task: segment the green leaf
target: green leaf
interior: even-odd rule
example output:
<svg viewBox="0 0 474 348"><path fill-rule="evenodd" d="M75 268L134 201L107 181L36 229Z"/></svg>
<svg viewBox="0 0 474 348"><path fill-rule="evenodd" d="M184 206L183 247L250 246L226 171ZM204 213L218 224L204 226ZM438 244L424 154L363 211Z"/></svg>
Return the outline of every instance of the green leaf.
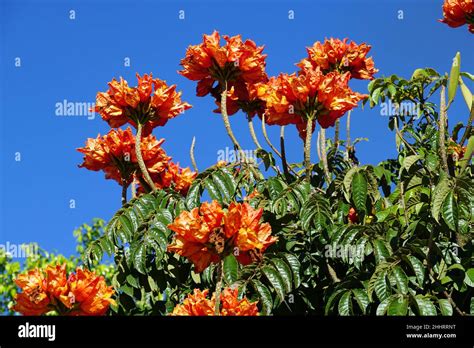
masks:
<svg viewBox="0 0 474 348"><path fill-rule="evenodd" d="M390 316L406 316L408 311L408 300L405 296L401 295L394 295L391 300L388 306L387 310L387 314Z"/></svg>
<svg viewBox="0 0 474 348"><path fill-rule="evenodd" d="M455 231L457 231L458 227L458 209L455 197L452 190L447 195L443 203L442 209L442 213L443 219L449 227L451 229Z"/></svg>
<svg viewBox="0 0 474 348"><path fill-rule="evenodd" d="M377 316L381 316L385 315L388 306L391 300L391 298L389 297L387 298L381 302L380 303L377 308L376 313Z"/></svg>
<svg viewBox="0 0 474 348"><path fill-rule="evenodd" d="M297 257L292 254L286 253L285 252L284 256L291 269L292 273L292 277L294 282L294 287L295 289L299 287L301 283L300 270L300 263Z"/></svg>
<svg viewBox="0 0 474 348"><path fill-rule="evenodd" d="M224 258L224 268L223 266L224 274L224 278L227 284L230 285L236 282L238 278L238 263L234 255L232 254L231 254Z"/></svg>
<svg viewBox="0 0 474 348"><path fill-rule="evenodd" d="M261 314L265 315L269 315L271 312L273 306L272 303L273 303L271 293L270 291L263 283L256 279L254 279L250 281L250 282L257 293L260 299L260 303L262 304L262 309Z"/></svg>
<svg viewBox="0 0 474 348"><path fill-rule="evenodd" d="M408 277L400 266L395 266L392 271L392 273L395 278L396 283L399 291L404 295L408 293Z"/></svg>
<svg viewBox="0 0 474 348"><path fill-rule="evenodd" d="M436 308L432 302L427 298L417 296L415 298L419 311L420 315L425 316L436 316L437 314Z"/></svg>
<svg viewBox="0 0 474 348"><path fill-rule="evenodd" d="M143 274L146 274L146 245L144 244L143 244L136 246L133 255L133 264L137 271Z"/></svg>
<svg viewBox="0 0 474 348"><path fill-rule="evenodd" d="M454 99L457 89L459 83L460 69L461 61L460 52L458 52L453 60L453 62L449 78L448 87L448 107Z"/></svg>
<svg viewBox="0 0 474 348"><path fill-rule="evenodd" d="M348 316L352 314L352 308L351 291L349 290L342 295L339 301L338 308L339 315L344 316Z"/></svg>
<svg viewBox="0 0 474 348"><path fill-rule="evenodd" d="M356 210L359 212L365 212L366 208L367 186L367 182L364 174L358 171L354 176L352 180L352 198L354 202Z"/></svg>
<svg viewBox="0 0 474 348"><path fill-rule="evenodd" d="M325 315L327 315L329 314L331 309L334 302L337 301L342 294L342 293L346 291L346 289L338 289L331 294L326 303L325 310Z"/></svg>
<svg viewBox="0 0 474 348"><path fill-rule="evenodd" d="M353 289L354 296L363 314L366 314L366 311L369 304L370 303L369 298L365 290L361 289Z"/></svg>
<svg viewBox="0 0 474 348"><path fill-rule="evenodd" d="M189 210L193 209L199 206L201 193L201 184L200 180L195 180L188 191L186 199L186 205Z"/></svg>
<svg viewBox="0 0 474 348"><path fill-rule="evenodd" d="M264 274L274 289L281 301L284 301L285 293L285 286L284 282L279 273L276 269L270 266L266 266L262 268L263 274Z"/></svg>
<svg viewBox="0 0 474 348"><path fill-rule="evenodd" d="M440 311L443 316L452 316L453 314L453 309L450 303L447 299L439 299L438 302L438 306L439 304Z"/></svg>
<svg viewBox="0 0 474 348"><path fill-rule="evenodd" d="M410 255L406 257L409 261L409 263L414 272L418 282L419 287L423 287L425 278L425 268L422 263L417 257Z"/></svg>
<svg viewBox="0 0 474 348"><path fill-rule="evenodd" d="M379 274L378 275L374 283L374 290L378 298L382 301L389 297L391 294L390 285L386 276L387 276L387 271L384 271Z"/></svg>
<svg viewBox="0 0 474 348"><path fill-rule="evenodd" d="M449 184L449 180L445 177L443 178L442 178L433 191L431 210L433 218L438 222L439 222L439 217L442 205L451 189L450 185Z"/></svg>
<svg viewBox="0 0 474 348"><path fill-rule="evenodd" d="M271 260L273 264L278 271L281 277L284 282L285 288L286 293L287 293L291 292L292 288L292 272L290 268L286 262L280 259L276 258L272 258Z"/></svg>
<svg viewBox="0 0 474 348"><path fill-rule="evenodd" d="M413 164L417 162L420 158L420 156L418 155L410 155L405 158L403 162L403 167L406 171L410 171L409 170Z"/></svg>
<svg viewBox="0 0 474 348"><path fill-rule="evenodd" d="M471 268L466 271L465 276L464 283L470 287L474 287L474 268Z"/></svg>
<svg viewBox="0 0 474 348"><path fill-rule="evenodd" d="M220 203L221 203L222 205L223 201L222 197L219 191L219 187L214 182L211 178L206 178L204 181L204 185L208 192L211 199L216 200Z"/></svg>

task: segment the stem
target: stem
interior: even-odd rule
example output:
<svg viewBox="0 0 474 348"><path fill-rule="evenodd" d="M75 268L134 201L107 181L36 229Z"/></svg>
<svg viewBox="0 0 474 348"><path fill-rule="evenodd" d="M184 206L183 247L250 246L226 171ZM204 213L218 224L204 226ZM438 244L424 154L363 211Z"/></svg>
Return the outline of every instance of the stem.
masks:
<svg viewBox="0 0 474 348"><path fill-rule="evenodd" d="M352 145L351 144L351 114L352 110L349 110L348 114L347 112L346 131L346 155L348 161L349 159L349 150Z"/></svg>
<svg viewBox="0 0 474 348"><path fill-rule="evenodd" d="M221 94L221 113L223 120L227 133L231 139L235 147L243 154L242 148L238 142L231 128L231 127L227 111L226 101L227 97L227 82L225 82L224 86L225 86L224 90Z"/></svg>
<svg viewBox="0 0 474 348"><path fill-rule="evenodd" d="M285 127L283 126L281 126L280 131L280 144L282 159L282 163L285 177L288 181L290 178L289 172L288 170L288 166L286 158L285 144L284 139L284 133Z"/></svg>
<svg viewBox="0 0 474 348"><path fill-rule="evenodd" d="M443 293L447 299L456 311L462 316L466 316L466 313L461 310L454 301L450 295L447 291L443 291Z"/></svg>
<svg viewBox="0 0 474 348"><path fill-rule="evenodd" d="M217 269L218 275L218 281L216 285L215 296L216 296L215 303L215 313L214 313L217 317L220 313L220 299L221 291L223 280L223 261L221 261L218 265Z"/></svg>
<svg viewBox="0 0 474 348"><path fill-rule="evenodd" d="M137 123L137 130L135 144L136 155L139 167L142 173L144 179L153 191L157 191L153 181L150 176L144 162L141 152L141 143L142 129L142 125L141 123Z"/></svg>
<svg viewBox="0 0 474 348"><path fill-rule="evenodd" d="M193 137L192 143L190 149L190 156L193 167L196 172L198 172L198 170L196 162L194 153L195 143L195 137Z"/></svg>
<svg viewBox="0 0 474 348"><path fill-rule="evenodd" d="M339 117L336 121L335 126L334 143L335 148L336 146L336 150L339 146L339 142L340 124L340 120Z"/></svg>
<svg viewBox="0 0 474 348"><path fill-rule="evenodd" d="M317 136L317 144L316 142L317 148L317 152L318 160L321 161L321 157L320 144L320 131L318 131Z"/></svg>
<svg viewBox="0 0 474 348"><path fill-rule="evenodd" d="M402 208L404 212L405 221L405 225L408 226L409 224L408 216L406 208L405 198L404 196L405 192L404 187L404 182L401 181L401 177L399 177L400 183L400 202L402 206Z"/></svg>
<svg viewBox="0 0 474 348"><path fill-rule="evenodd" d="M135 198L136 196L136 183L135 178L133 181L132 179L131 188L132 198Z"/></svg>
<svg viewBox="0 0 474 348"><path fill-rule="evenodd" d="M262 148L257 138L254 127L253 122L253 118L248 115L247 114L247 118L249 130L253 141L257 148L260 149Z"/></svg>
<svg viewBox="0 0 474 348"><path fill-rule="evenodd" d="M321 145L320 143L321 149L321 154L324 172L328 185L330 184L331 178L329 171L327 158L326 139L326 130L323 128L321 128Z"/></svg>
<svg viewBox="0 0 474 348"><path fill-rule="evenodd" d="M466 128L462 138L459 144L461 146L463 146L464 142L469 138L471 132L472 126L472 124L474 120L474 100L473 100L471 108L470 114Z"/></svg>
<svg viewBox="0 0 474 348"><path fill-rule="evenodd" d="M404 138L401 132L398 127L398 120L397 116L395 116L394 121L394 127L397 135L400 139L411 152L416 155L417 154L415 150L411 146Z"/></svg>
<svg viewBox="0 0 474 348"><path fill-rule="evenodd" d="M446 173L449 175L447 160L446 147L445 143L446 123L446 118L447 120L446 113L447 113L445 95L445 86L443 85L441 89L440 106L439 129L439 141L440 155L442 162L442 166Z"/></svg>
<svg viewBox="0 0 474 348"><path fill-rule="evenodd" d="M267 143L275 153L278 157L282 158L282 156L278 150L276 148L271 142L266 131L265 122L265 114L263 114L262 117L262 132Z"/></svg>
<svg viewBox="0 0 474 348"><path fill-rule="evenodd" d="M311 147L312 133L313 131L312 126L313 120L313 116L308 116L307 118L306 131L306 137L304 145L304 158L306 170L306 179L309 183L311 179L312 170L311 165Z"/></svg>
<svg viewBox="0 0 474 348"><path fill-rule="evenodd" d="M127 202L127 190L129 185L127 183L125 179L122 179L122 197L121 195L122 199L121 198L122 205L125 205Z"/></svg>

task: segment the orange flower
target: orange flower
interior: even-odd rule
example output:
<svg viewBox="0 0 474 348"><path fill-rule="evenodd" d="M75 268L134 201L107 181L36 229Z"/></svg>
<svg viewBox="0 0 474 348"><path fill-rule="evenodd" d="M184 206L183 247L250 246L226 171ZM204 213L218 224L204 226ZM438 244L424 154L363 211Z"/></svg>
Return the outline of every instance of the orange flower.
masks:
<svg viewBox="0 0 474 348"><path fill-rule="evenodd" d="M304 126L308 117L314 115L324 129L334 125L335 121L357 105L359 101L367 97L351 90L348 85L350 73L341 74L337 72L331 72L324 75L319 67L315 69L306 69L299 75L294 74L290 75L282 74L275 78L271 78L269 82L258 86L259 97L266 102L265 121L271 125L275 124L282 125L293 124L297 125L300 135L304 140Z"/></svg>
<svg viewBox="0 0 474 348"><path fill-rule="evenodd" d="M325 39L324 44L318 41L311 47L307 48L308 58L305 58L296 65L303 69L303 71L309 68L314 69L318 67L326 74L332 71L345 72L349 72L351 78L362 79L373 79L373 75L378 71L374 66L373 58L367 58L367 55L371 48L371 46L364 43L359 45L352 41L349 44L347 38L343 40L330 38L332 39Z"/></svg>
<svg viewBox="0 0 474 348"><path fill-rule="evenodd" d="M227 288L222 291L221 296L221 306L220 311L222 316L256 316L259 314L256 302L251 302L246 298L239 300L238 297L238 289L233 289Z"/></svg>
<svg viewBox="0 0 474 348"><path fill-rule="evenodd" d="M138 83L137 87L130 87L127 82L122 78L118 81L114 78L109 84L109 90L106 92L98 92L96 100L96 104L94 109L111 127L116 128L128 123L136 127L137 123L144 124L144 135L149 134L153 128L165 125L169 119L173 118L191 107L188 103L181 101L181 92L176 92L176 85L168 86L166 82L157 78L153 79L152 74L141 76L137 74Z"/></svg>
<svg viewBox="0 0 474 348"><path fill-rule="evenodd" d="M276 237L271 236L271 226L267 223L260 224L260 220L263 210L255 210L246 203L231 203L226 214L218 202L214 201L210 204L206 202L202 204L200 208L196 208L189 212L183 211L168 228L176 233L173 243L168 247L168 251L174 252L187 258L194 263L196 272L201 272L212 263L217 263L226 256L238 249L237 260L243 264L247 264L261 259L261 254L272 244L276 241Z"/></svg>
<svg viewBox="0 0 474 348"><path fill-rule="evenodd" d="M181 168L179 165L172 162L168 162L162 170L155 173L151 173L151 177L157 188L162 189L171 187L177 192L185 196L197 175L197 173L192 171L189 167L185 168ZM140 185L139 192L143 191L143 189Z"/></svg>
<svg viewBox="0 0 474 348"><path fill-rule="evenodd" d="M194 289L194 293L189 295L181 304L178 304L170 315L175 316L211 316L215 315L215 293L213 294L211 299L208 299L209 290L202 291L198 289ZM239 300L238 297L238 289L231 290L233 289L225 288L220 295L220 306L219 315L224 316L256 316L259 314L256 302L251 302L246 298Z"/></svg>
<svg viewBox="0 0 474 348"><path fill-rule="evenodd" d="M45 270L46 274L46 280L45 278L46 286L46 290L48 293L56 298L60 298L60 296L65 294L68 292L68 288L66 270L66 264L58 265L54 266L48 265Z"/></svg>
<svg viewBox="0 0 474 348"><path fill-rule="evenodd" d="M203 43L189 47L185 57L180 61L183 68L179 73L191 80L198 81L197 88L197 96L205 96L211 94L215 99L218 106L216 112L220 112L220 104L221 94L226 86L228 91L227 104L228 115L234 115L240 108L251 117L257 114L261 115L263 111L263 103L257 97L255 84L266 82L268 78L265 72L265 61L266 55L262 54L263 46L259 47L251 40L242 41L241 35L231 37L224 35L225 45L221 46L221 39L218 32L214 31L213 35L204 35Z"/></svg>
<svg viewBox="0 0 474 348"><path fill-rule="evenodd" d="M67 279L66 272L66 264L53 266L48 265L44 272L38 268L30 271L26 274L19 275L15 281L16 283L23 291L15 296L16 303L13 309L25 315L41 315L53 310L62 315L104 315L108 309L109 305L116 303L111 298L114 292L111 287L107 287L103 277L98 277L94 273L87 270L77 269L76 274L71 274Z"/></svg>
<svg viewBox="0 0 474 348"><path fill-rule="evenodd" d="M224 245L221 224L223 219L224 213L218 202L214 201L210 204L206 202L198 208L194 208L191 212L183 211L168 228L176 233L173 243L168 246L168 251L174 252L189 259L195 266L196 272L201 272L205 269L212 263L216 263L220 260L219 254L223 252Z"/></svg>
<svg viewBox="0 0 474 348"><path fill-rule="evenodd" d="M138 166L135 149L135 138L129 126L126 130L119 129L109 131L109 133L101 137L100 135L95 139L89 138L86 143L86 147L76 149L84 155L84 162L78 167L84 167L90 170L97 171L101 170L105 172L106 178L116 180L120 185L124 179L128 185L132 180L132 175L137 170ZM142 138L141 146L141 150L144 161L150 173L160 173L165 169L170 158L166 154L162 147L164 139L158 140L152 135Z"/></svg>
<svg viewBox="0 0 474 348"><path fill-rule="evenodd" d="M271 226L267 223L259 223L263 212L261 208L257 210L253 209L248 203L238 203L232 202L229 207L227 213L224 218L224 229L226 238L232 239L233 246L238 248L238 254L236 257L241 264L248 264L261 258L261 254L271 245L277 241L277 237L271 235Z"/></svg>
<svg viewBox="0 0 474 348"><path fill-rule="evenodd" d="M224 35L225 45L221 46L219 32L215 31L210 35L203 35L203 41L201 44L188 47L185 58L180 61L183 68L179 73L191 80L200 81L198 85L199 96L207 95L211 91L213 83L217 81L221 82L234 80L238 77L247 82L259 82L266 76L264 71L266 55L262 55L263 47L257 47L255 43L251 40L242 41L241 35L231 37Z"/></svg>
<svg viewBox="0 0 474 348"><path fill-rule="evenodd" d="M48 312L52 309L49 307L50 301L47 291L46 281L45 280L44 275L39 269L29 270L26 274L21 274L15 279L15 283L22 289L21 293L16 294L15 299L16 303L13 308L16 311L24 315L41 315Z"/></svg>
<svg viewBox="0 0 474 348"><path fill-rule="evenodd" d="M202 291L198 289L194 289L194 293L188 295L186 299L180 304L176 305L171 315L174 316L210 316L214 315L215 307L215 302L211 300L207 299L207 297L209 290Z"/></svg>
<svg viewBox="0 0 474 348"><path fill-rule="evenodd" d="M469 24L468 28L471 33L474 33L474 0L445 0L443 6L443 19L439 21L445 23L451 27L455 28L461 26L465 24Z"/></svg>
<svg viewBox="0 0 474 348"><path fill-rule="evenodd" d="M93 272L79 268L78 267L75 274L71 274L68 279L69 291L67 294L60 297L61 301L69 308L73 308L71 315L104 315L108 309L110 304L115 304L115 301L111 297L114 292L113 288L107 286L103 277L102 276L98 276Z"/></svg>

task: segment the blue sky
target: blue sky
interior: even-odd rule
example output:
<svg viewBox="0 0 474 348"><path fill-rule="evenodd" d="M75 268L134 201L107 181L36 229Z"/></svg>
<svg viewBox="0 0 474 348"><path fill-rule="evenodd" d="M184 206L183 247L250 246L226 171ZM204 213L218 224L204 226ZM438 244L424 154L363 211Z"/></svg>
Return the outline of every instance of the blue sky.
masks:
<svg viewBox="0 0 474 348"><path fill-rule="evenodd" d="M75 149L83 145L86 139L108 132L108 125L97 116L92 120L84 117L60 117L55 115L56 103L64 101L94 103L96 92L107 90L107 82L120 75L135 85L135 73L152 73L183 90L183 98L195 107L169 122L167 126L154 131L155 136L166 138L165 150L184 167L190 165L189 148L192 138L196 136L196 159L200 169L216 163L218 150L231 145L219 116L211 112L216 107L211 99L195 97L195 83L177 74L179 63L188 45L199 43L204 33L210 33L215 29L230 35L240 34L266 47L268 75L295 71L295 63L306 55L305 47L327 37L348 37L357 42L366 42L372 45L372 54L379 72L377 76L396 74L409 77L415 68L432 67L441 72L449 71L452 58L458 50L462 55L462 70L474 72L473 38L466 28L452 29L436 21L441 17L441 0L382 1L378 0L284 1L88 1L22 1L0 0L1 81L0 128L0 244L36 241L45 249L58 251L67 255L74 252L73 229L95 217L109 219L120 206L120 187L113 181L104 179L104 174L77 168L83 157ZM359 144L357 154L362 163L376 163L395 154L394 135L387 129L387 118L380 116L380 108L353 111L351 137L367 137L370 141ZM302 144L294 128L287 127L287 152L290 162L302 161ZM234 131L245 148L253 148L243 115L239 114L231 118ZM467 117L466 109L459 97L450 112L450 125ZM365 93L367 81L354 81L353 89ZM277 142L278 128L269 127L270 136ZM131 67L124 67L125 57L130 58ZM179 19L179 10L184 10L185 20ZM287 18L290 10L294 11L294 20ZM21 153L21 161L15 161L16 152ZM70 199L75 200L75 209L70 208ZM16 58L21 58L21 66L15 66ZM75 19L70 19L70 10L75 11ZM399 10L403 11L403 19L398 19Z"/></svg>

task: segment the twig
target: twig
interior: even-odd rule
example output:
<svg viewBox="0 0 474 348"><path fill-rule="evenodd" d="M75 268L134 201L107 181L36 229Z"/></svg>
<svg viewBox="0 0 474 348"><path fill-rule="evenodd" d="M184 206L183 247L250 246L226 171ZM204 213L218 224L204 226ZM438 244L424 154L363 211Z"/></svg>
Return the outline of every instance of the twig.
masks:
<svg viewBox="0 0 474 348"><path fill-rule="evenodd" d="M443 85L441 89L440 104L439 130L439 145L440 155L442 162L442 166L446 173L449 175L446 150L445 140L446 128L446 115L447 113L445 95L445 86Z"/></svg>
<svg viewBox="0 0 474 348"><path fill-rule="evenodd" d="M339 147L339 142L340 124L340 119L338 118L335 123L335 128L334 141L334 145L336 149Z"/></svg>
<svg viewBox="0 0 474 348"><path fill-rule="evenodd" d="M254 143L258 149L261 149L262 147L259 142L256 135L253 123L253 118L248 115L247 116L248 125L251 136Z"/></svg>
<svg viewBox="0 0 474 348"><path fill-rule="evenodd" d="M401 182L401 177L399 177L400 183L400 202L402 206L402 208L404 212L405 221L405 225L408 226L409 224L408 215L407 213L405 200L404 193L405 195L404 184L402 180Z"/></svg>
<svg viewBox="0 0 474 348"><path fill-rule="evenodd" d="M317 136L317 152L318 160L321 161L321 157L320 144L320 131L318 131Z"/></svg>
<svg viewBox="0 0 474 348"><path fill-rule="evenodd" d="M447 299L456 311L462 316L466 316L466 313L461 310L454 301L450 295L447 291L443 291L443 293Z"/></svg>
<svg viewBox="0 0 474 348"><path fill-rule="evenodd" d="M311 161L311 144L313 129L313 116L315 115L308 115L307 119L306 128L306 137L304 145L304 158L306 170L306 179L309 183L311 179L312 170Z"/></svg>
<svg viewBox="0 0 474 348"><path fill-rule="evenodd" d="M464 142L469 138L471 132L472 126L472 124L474 120L474 100L473 100L470 112L470 114L466 128L462 138L459 144L461 146L463 146Z"/></svg>
<svg viewBox="0 0 474 348"><path fill-rule="evenodd" d="M224 90L221 95L221 113L223 120L227 133L231 139L235 147L243 154L242 148L236 138L232 130L229 119L227 111L226 103L227 95L227 82L225 82L225 86Z"/></svg>
<svg viewBox="0 0 474 348"><path fill-rule="evenodd" d="M196 162L194 153L195 143L196 138L194 137L193 136L192 143L190 149L190 156L193 167L196 172L198 172L198 168Z"/></svg>
<svg viewBox="0 0 474 348"><path fill-rule="evenodd" d="M280 131L280 145L282 158L282 162L284 174L287 180L291 179L290 178L289 172L288 170L288 166L286 158L285 144L284 137L284 133L285 127L283 126L281 126Z"/></svg>
<svg viewBox="0 0 474 348"><path fill-rule="evenodd" d="M266 131L265 120L265 114L263 114L262 117L262 132L267 143L270 147L275 153L278 157L282 158L282 156L281 154L271 142Z"/></svg>
<svg viewBox="0 0 474 348"><path fill-rule="evenodd" d="M411 152L416 155L417 154L415 150L411 146L404 138L401 132L398 127L398 119L396 115L394 118L394 127L397 135L400 139Z"/></svg>
<svg viewBox="0 0 474 348"><path fill-rule="evenodd" d="M330 184L331 178L329 171L327 158L326 139L326 131L325 129L321 127L321 145L320 143L321 149L321 156L325 175L328 185Z"/></svg>
<svg viewBox="0 0 474 348"><path fill-rule="evenodd" d="M156 191L156 187L153 181L150 176L148 171L145 165L141 152L141 144L142 128L142 124L138 122L137 125L137 130L135 144L135 148L137 160L140 169L142 173L144 179L153 191Z"/></svg>
<svg viewBox="0 0 474 348"><path fill-rule="evenodd" d="M122 188L122 192L121 199L122 205L125 205L127 202L127 190L129 185L127 184L126 180L122 178L122 185L121 183Z"/></svg>

